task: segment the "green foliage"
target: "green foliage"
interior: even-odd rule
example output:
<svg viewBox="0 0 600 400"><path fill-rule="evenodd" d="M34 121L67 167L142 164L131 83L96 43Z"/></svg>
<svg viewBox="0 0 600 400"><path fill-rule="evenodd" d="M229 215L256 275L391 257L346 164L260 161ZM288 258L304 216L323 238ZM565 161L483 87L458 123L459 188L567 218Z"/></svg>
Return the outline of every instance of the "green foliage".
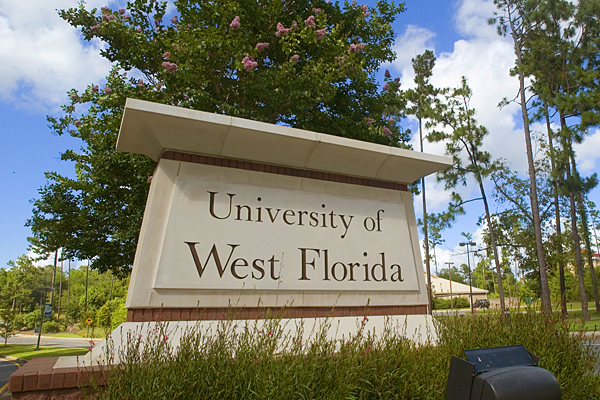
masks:
<svg viewBox="0 0 600 400"><path fill-rule="evenodd" d="M59 323L55 321L47 321L43 323L42 328L42 333L57 333L61 331L61 328Z"/></svg>
<svg viewBox="0 0 600 400"><path fill-rule="evenodd" d="M10 309L6 308L4 309L0 309L0 335L4 337L5 346L9 337L13 336L13 331L16 329L14 321L16 314Z"/></svg>
<svg viewBox="0 0 600 400"><path fill-rule="evenodd" d="M22 314L15 314L13 320L14 329L16 330L20 330L21 328L25 327L24 315Z"/></svg>
<svg viewBox="0 0 600 400"><path fill-rule="evenodd" d="M435 296L433 300L433 305L434 309L438 310L451 309L451 305L453 305L454 309L470 308L470 301L468 298L456 297L452 299L452 303L449 298L447 299L442 299Z"/></svg>
<svg viewBox="0 0 600 400"><path fill-rule="evenodd" d="M55 173L47 173L49 183L40 190L29 225L34 233L31 242L38 252L48 252L60 245L68 258L92 259L92 267L102 271L111 270L118 276L128 276L135 251L150 179L156 164L144 156L116 153L115 145L126 98L133 98L295 127L389 145L407 147L408 135L399 125L404 105L403 97L398 95L399 83L389 77L383 90L379 90L375 75L380 65L394 59L392 23L404 6L382 1L367 10L353 4L340 5L323 1L233 1L205 2L186 0L176 2L176 16L165 16L166 2L134 0L123 13L104 8L87 10L83 2L79 7L60 11L60 16L73 26L81 29L86 40L97 38L108 44L100 54L115 64L104 89L93 83L80 92L71 89L69 103L63 107L64 116L48 118L56 135L68 134L84 141L81 151L66 150L61 159L75 163L77 178L70 179Z"/></svg>
<svg viewBox="0 0 600 400"><path fill-rule="evenodd" d="M125 302L123 301L118 304L118 305L113 312L111 316L111 321L112 325L110 328L114 330L118 327L121 323L126 322L127 316L127 310L125 307Z"/></svg>
<svg viewBox="0 0 600 400"><path fill-rule="evenodd" d="M107 328L111 328L115 325L112 319L114 313L119 307L123 307L126 299L119 298L111 300L107 301L98 311L96 315L97 319L97 325L103 327Z"/></svg>
<svg viewBox="0 0 600 400"><path fill-rule="evenodd" d="M511 313L508 324L497 314L493 313L474 317L468 316L445 317L438 334L440 341L450 354L458 355L465 349L521 344L528 350L540 357L540 366L553 373L561 385L562 399L597 399L600 392L600 379L597 374L597 357L592 345L582 333L572 335L569 331L569 324L557 313L545 316L539 313L530 311L523 313Z"/></svg>
<svg viewBox="0 0 600 400"><path fill-rule="evenodd" d="M41 311L39 307L38 307L33 311L24 315L23 318L24 326L31 330L32 329L39 326L41 318Z"/></svg>
<svg viewBox="0 0 600 400"><path fill-rule="evenodd" d="M581 334L572 335L558 315L546 316L534 313L512 314L508 326L499 314L490 313L485 315L448 317L441 318L437 326L438 342L436 346L429 343L417 346L399 334L403 328L388 326L374 337L357 326L357 333L338 340L327 339L322 328L315 331L308 342L302 341L302 326L288 334L284 333L284 321L268 320L264 326L248 321L245 329L234 328L240 321L222 321L215 325L213 332L207 333L191 330L184 332L179 351L175 353L169 342L167 325L161 322L146 337L128 337L127 348L121 355L123 364L109 365L111 377L106 387L93 387L89 396L113 399L182 398L206 399L223 398L256 398L283 399L294 398L361 399L444 399L450 356L463 357L463 350L472 348L521 344L541 358L541 366L551 371L560 382L563 399L595 399L600 391L600 378L595 373L595 355Z"/></svg>

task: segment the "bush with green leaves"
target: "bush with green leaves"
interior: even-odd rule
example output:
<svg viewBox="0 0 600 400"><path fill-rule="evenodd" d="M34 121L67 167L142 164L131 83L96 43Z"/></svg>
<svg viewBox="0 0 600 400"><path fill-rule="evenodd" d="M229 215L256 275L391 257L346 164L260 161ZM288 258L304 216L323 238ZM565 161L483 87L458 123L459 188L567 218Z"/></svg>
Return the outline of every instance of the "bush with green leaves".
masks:
<svg viewBox="0 0 600 400"><path fill-rule="evenodd" d="M470 300L467 298L457 297L451 300L449 299L443 299L434 297L433 301L434 309L438 310L447 309L451 309L451 306L456 309L466 308L470 308Z"/></svg>
<svg viewBox="0 0 600 400"><path fill-rule="evenodd" d="M61 331L61 327L59 323L55 321L47 321L43 323L42 330L43 333L57 333Z"/></svg>
<svg viewBox="0 0 600 400"><path fill-rule="evenodd" d="M35 327L39 327L41 316L41 311L39 307L33 311L24 315L23 318L24 326L28 328L29 329L34 329Z"/></svg>
<svg viewBox="0 0 600 400"><path fill-rule="evenodd" d="M112 328L114 324L112 320L113 314L119 306L124 305L126 299L122 298L116 298L108 301L100 308L96 314L98 326L106 328Z"/></svg>
<svg viewBox="0 0 600 400"><path fill-rule="evenodd" d="M113 399L183 398L206 399L222 398L297 399L443 399L451 356L464 357L463 350L473 348L522 344L529 350L540 357L540 366L552 372L560 382L563 399L598 399L600 395L600 378L597 374L596 356L583 333L570 334L567 322L555 314L549 316L530 312L511 315L508 322L497 311L485 314L443 317L435 323L438 337L437 346L430 342L418 346L400 334L402 329L390 324L375 336L357 327L355 334L336 340L327 338L324 329L317 329L308 341L303 341L302 325L291 333L286 333L284 320L272 319L262 325L241 321L219 321L211 333L193 329L185 332L178 351L174 351L168 339L170 334L165 323L160 323L146 336L129 335L126 349L121 352L122 365L109 364L110 379L105 387L92 387L91 397ZM246 324L244 329L236 329L237 324Z"/></svg>
<svg viewBox="0 0 600 400"><path fill-rule="evenodd" d="M112 325L111 327L113 330L117 328L121 323L126 322L127 316L127 310L125 307L125 301L123 300L115 309L112 314L111 319Z"/></svg>

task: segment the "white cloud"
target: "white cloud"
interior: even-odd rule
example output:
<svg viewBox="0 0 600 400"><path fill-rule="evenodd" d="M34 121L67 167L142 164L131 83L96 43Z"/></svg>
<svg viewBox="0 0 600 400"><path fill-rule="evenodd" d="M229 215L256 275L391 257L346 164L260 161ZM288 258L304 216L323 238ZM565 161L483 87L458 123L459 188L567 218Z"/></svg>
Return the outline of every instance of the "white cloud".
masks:
<svg viewBox="0 0 600 400"><path fill-rule="evenodd" d="M435 33L427 29L414 25L408 25L403 35L397 38L395 43L394 50L396 53L396 59L392 65L395 70L402 73L403 77L408 72L412 71L412 59L426 50L434 50L432 39L435 37Z"/></svg>
<svg viewBox="0 0 600 400"><path fill-rule="evenodd" d="M53 109L65 102L67 89L76 88L83 88L89 84L102 80L108 73L110 66L109 62L101 58L98 53L103 44L99 41L86 42L81 39L79 31L60 18L56 10L78 6L77 1L71 0L24 0L18 1L0 0L0 57L3 61L0 65L0 73L3 77L3 84L0 88L0 98L4 101L13 101L20 105L43 110ZM91 8L107 5L116 7L118 3L98 0L86 1L86 7Z"/></svg>
<svg viewBox="0 0 600 400"><path fill-rule="evenodd" d="M31 250L28 250L26 256L33 260L37 260L33 262L37 267L54 266L54 253L50 254L47 259L42 259L38 260L39 255ZM72 260L70 265L71 269L78 269L83 266L87 265L87 260ZM69 261L65 259L62 263L64 271L67 271L69 267ZM60 259L61 255L61 249L59 249L58 254L58 267L60 267L61 263Z"/></svg>
<svg viewBox="0 0 600 400"><path fill-rule="evenodd" d="M486 38L490 40L494 39L496 35L496 28L488 29L488 20L494 13L497 9L491 0L463 0L459 6L455 18L455 24L458 32L462 35L466 37Z"/></svg>
<svg viewBox="0 0 600 400"><path fill-rule="evenodd" d="M582 144L573 145L576 154L579 171L583 174L590 174L598 171L597 162L600 155L600 129L594 129L585 139Z"/></svg>

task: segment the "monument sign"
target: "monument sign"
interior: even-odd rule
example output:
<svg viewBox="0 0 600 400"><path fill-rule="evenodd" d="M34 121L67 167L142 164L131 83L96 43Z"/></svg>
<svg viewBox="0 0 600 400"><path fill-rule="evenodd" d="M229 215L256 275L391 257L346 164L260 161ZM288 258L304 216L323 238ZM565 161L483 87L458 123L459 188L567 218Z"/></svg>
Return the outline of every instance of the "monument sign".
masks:
<svg viewBox="0 0 600 400"><path fill-rule="evenodd" d="M244 316L261 316L264 310L284 307L288 317L351 316L364 315L366 305L370 315L391 315L423 314L427 313L427 298L411 195L406 186L427 174L450 166L451 160L447 158L291 128L130 99L126 105L117 146L117 150L144 154L159 162L152 181L134 264L126 306L129 310L128 321L153 320L159 313L168 320L217 319L233 307Z"/></svg>
<svg viewBox="0 0 600 400"><path fill-rule="evenodd" d="M406 185L451 165L452 159L265 123L128 99L124 113L116 150L147 155L158 163L152 179L133 266L127 300L128 319L106 339L94 347L85 357L40 358L32 361L11 376L9 389L16 397L75 396L90 374L101 374L99 365L106 364L108 355L116 364L130 337L146 337L159 323L167 325L169 343L176 349L183 333L196 328L209 335L222 318L254 319L258 325L270 322L263 318L274 313L286 319L282 329L290 331L303 324L302 343L309 343L312 333L326 329L326 335L337 337L362 331L380 332L387 326L416 340L426 340L435 334L427 310L427 295L411 194ZM234 329L244 329L244 324L234 323Z"/></svg>

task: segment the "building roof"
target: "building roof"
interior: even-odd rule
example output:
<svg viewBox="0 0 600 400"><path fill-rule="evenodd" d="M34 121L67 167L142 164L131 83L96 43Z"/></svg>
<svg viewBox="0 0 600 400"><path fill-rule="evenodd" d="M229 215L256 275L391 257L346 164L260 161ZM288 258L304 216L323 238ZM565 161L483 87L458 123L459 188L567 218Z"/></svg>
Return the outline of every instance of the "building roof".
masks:
<svg viewBox="0 0 600 400"><path fill-rule="evenodd" d="M434 294L439 296L442 295L450 295L450 281L447 279L438 277L434 275L431 275L431 280ZM451 286L453 296L454 295L461 295L470 294L469 284L464 284L452 281ZM489 293L488 290L481 289L473 286L472 291L474 295L476 294L480 295ZM425 271L425 277L427 277L427 273Z"/></svg>

